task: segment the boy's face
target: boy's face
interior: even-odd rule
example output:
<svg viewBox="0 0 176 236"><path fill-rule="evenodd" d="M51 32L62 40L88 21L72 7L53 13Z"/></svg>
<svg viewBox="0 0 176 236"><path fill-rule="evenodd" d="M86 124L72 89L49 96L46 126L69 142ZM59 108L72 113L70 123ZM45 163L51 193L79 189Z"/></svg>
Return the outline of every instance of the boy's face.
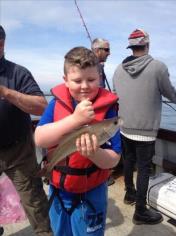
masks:
<svg viewBox="0 0 176 236"><path fill-rule="evenodd" d="M73 67L68 68L67 75L64 76L65 83L68 88L71 95L75 100L79 102L86 99L93 100L96 96L98 92L99 88L100 78L98 70L96 66L94 67L89 67L85 69L79 69L79 68L75 66L71 66Z"/></svg>

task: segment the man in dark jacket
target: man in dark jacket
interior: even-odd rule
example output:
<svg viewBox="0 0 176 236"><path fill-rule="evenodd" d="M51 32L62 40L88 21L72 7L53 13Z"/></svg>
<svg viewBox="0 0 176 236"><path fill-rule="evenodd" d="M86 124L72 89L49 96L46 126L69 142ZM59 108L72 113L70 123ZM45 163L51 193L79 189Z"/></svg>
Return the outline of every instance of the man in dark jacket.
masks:
<svg viewBox="0 0 176 236"><path fill-rule="evenodd" d="M172 102L176 103L176 91L170 82L168 70L165 64L155 59L148 54L149 50L149 36L144 30L137 29L129 35L129 44L128 48L132 49L133 54L125 59L117 68L114 74L113 79L114 88L119 96L119 114L124 120L123 126L121 130L123 147L124 167L124 172L126 192L124 199L125 204L132 204L136 201L135 212L133 218L133 222L136 224L155 224L161 222L162 218L161 214L146 208L146 196L148 187L151 163L155 147L155 142L161 119L162 95L169 99ZM137 174L136 189L133 181L133 172L135 163L137 166Z"/></svg>
<svg viewBox="0 0 176 236"><path fill-rule="evenodd" d="M100 87L106 88L106 86L108 90L111 91L109 84L107 80L106 75L104 71L104 63L106 62L107 58L110 54L110 44L108 40L100 38L95 38L92 42L91 49L92 47L92 50L95 54L98 59L99 63L100 79L101 77L100 83ZM115 183L115 181L112 175L111 175L108 180L108 186L109 186Z"/></svg>
<svg viewBox="0 0 176 236"><path fill-rule="evenodd" d="M50 227L50 223L48 215L48 202L43 187L41 179L36 177L38 169L32 132L31 127L32 129L30 114L36 115L40 115L42 114L47 103L39 87L35 81L31 73L25 68L5 59L4 54L4 47L6 34L2 26L0 26L0 115L0 173L5 172L6 174L12 181L20 195L23 206L30 222L36 234L40 236L49 236L53 235Z"/></svg>

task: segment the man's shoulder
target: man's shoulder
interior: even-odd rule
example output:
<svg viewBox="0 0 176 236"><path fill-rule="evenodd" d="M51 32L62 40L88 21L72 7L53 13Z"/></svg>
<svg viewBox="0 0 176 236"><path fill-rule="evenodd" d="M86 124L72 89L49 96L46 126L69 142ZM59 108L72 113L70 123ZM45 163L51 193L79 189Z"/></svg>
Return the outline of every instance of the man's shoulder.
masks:
<svg viewBox="0 0 176 236"><path fill-rule="evenodd" d="M157 59L152 58L154 59L151 61L151 64L153 64L158 67L163 68L167 68L166 64L163 62Z"/></svg>
<svg viewBox="0 0 176 236"><path fill-rule="evenodd" d="M27 74L31 73L27 68L19 64L14 63L15 65L15 67L16 71L24 74Z"/></svg>
<svg viewBox="0 0 176 236"><path fill-rule="evenodd" d="M15 71L23 73L30 73L30 71L25 67L12 61L5 59L6 66L10 68L13 68Z"/></svg>
<svg viewBox="0 0 176 236"><path fill-rule="evenodd" d="M10 68L15 67L15 63L9 60L5 59L4 58L4 62L5 66L9 68L10 66Z"/></svg>
<svg viewBox="0 0 176 236"><path fill-rule="evenodd" d="M122 63L121 63L117 65L115 71L116 72L118 72L122 70L123 71L124 70L123 65Z"/></svg>

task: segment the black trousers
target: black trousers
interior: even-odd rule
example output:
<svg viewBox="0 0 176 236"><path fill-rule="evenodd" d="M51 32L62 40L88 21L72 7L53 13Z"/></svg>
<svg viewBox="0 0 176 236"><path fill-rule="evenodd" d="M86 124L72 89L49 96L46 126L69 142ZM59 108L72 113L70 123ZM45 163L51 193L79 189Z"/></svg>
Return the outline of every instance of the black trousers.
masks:
<svg viewBox="0 0 176 236"><path fill-rule="evenodd" d="M136 208L140 208L145 206L146 204L146 198L149 181L150 172L151 170L152 158L154 154L155 150L155 141L137 141L129 139L122 135L122 141L124 164L124 179L125 183L126 191L129 191L135 187L133 179L133 173L135 166L137 167L136 194Z"/></svg>

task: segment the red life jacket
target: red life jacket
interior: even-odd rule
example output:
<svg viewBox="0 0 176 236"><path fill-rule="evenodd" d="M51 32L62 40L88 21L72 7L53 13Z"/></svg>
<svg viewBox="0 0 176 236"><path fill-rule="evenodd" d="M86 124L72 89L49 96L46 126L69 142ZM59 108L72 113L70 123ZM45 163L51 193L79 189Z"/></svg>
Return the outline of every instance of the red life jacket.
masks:
<svg viewBox="0 0 176 236"><path fill-rule="evenodd" d="M61 164L55 166L52 173L51 183L57 188L61 188L69 192L82 193L90 190L96 187L105 181L106 181L110 174L108 169L104 170L99 168L92 162L87 158L83 157L79 152L75 152L64 159L64 165L60 166ZM56 99L54 110L54 122L60 120L65 117L73 113L74 110L72 102L72 98L65 84L62 84L57 86L51 90ZM107 89L100 88L97 96L94 102L93 101L93 106L95 110L95 118L92 122L97 122L103 120L106 114L110 107L117 104L118 97L114 94L106 90Z"/></svg>

